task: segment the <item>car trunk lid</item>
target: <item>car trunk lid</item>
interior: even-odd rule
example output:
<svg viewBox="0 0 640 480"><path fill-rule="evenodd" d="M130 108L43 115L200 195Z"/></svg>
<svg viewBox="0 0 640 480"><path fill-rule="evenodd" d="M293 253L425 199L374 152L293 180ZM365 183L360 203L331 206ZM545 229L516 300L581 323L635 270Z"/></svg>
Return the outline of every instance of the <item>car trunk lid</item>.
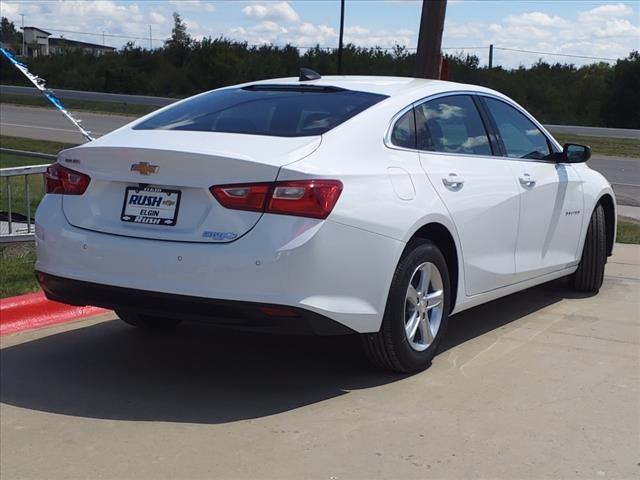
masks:
<svg viewBox="0 0 640 480"><path fill-rule="evenodd" d="M229 242L245 234L257 223L262 213L226 209L219 204L209 190L210 186L252 182L272 182L276 180L280 167L309 155L320 145L320 136L287 138L213 132L157 131L141 131L121 130L89 144L63 151L58 160L63 166L90 175L91 181L85 193L78 196L63 196L63 209L67 220L74 226L105 233L141 238L194 242Z"/></svg>

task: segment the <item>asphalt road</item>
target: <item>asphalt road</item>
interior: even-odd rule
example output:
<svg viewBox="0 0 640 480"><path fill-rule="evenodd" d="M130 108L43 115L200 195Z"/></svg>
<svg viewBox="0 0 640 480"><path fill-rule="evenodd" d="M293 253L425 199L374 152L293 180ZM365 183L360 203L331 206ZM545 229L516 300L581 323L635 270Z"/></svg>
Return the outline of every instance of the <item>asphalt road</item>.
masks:
<svg viewBox="0 0 640 480"><path fill-rule="evenodd" d="M640 159L598 155L589 160L588 164L591 168L600 172L606 177L613 186L618 204L630 206L640 207Z"/></svg>
<svg viewBox="0 0 640 480"><path fill-rule="evenodd" d="M185 323L172 333L144 332L128 326L110 316L1 338L0 345L0 477L7 480L21 478L73 479L80 478L194 479L215 478L256 479L493 478L497 479L588 478L638 478L640 471L640 247L618 245L607 266L604 286L596 297L577 296L558 280L453 316L441 352L427 371L413 376L390 375L371 369L360 353L357 338L297 338L231 332Z"/></svg>
<svg viewBox="0 0 640 480"><path fill-rule="evenodd" d="M82 143L86 141L76 128L60 113L53 109L20 106L0 103L0 129L3 135L14 136L71 143ZM82 112L75 116L81 119L84 127L91 131L95 137L99 137L132 121L134 117L88 113Z"/></svg>
<svg viewBox="0 0 640 480"><path fill-rule="evenodd" d="M59 113L52 109L46 109L11 105L7 104L0 104L0 127L2 134L16 136L73 143L84 143L84 139L78 131ZM593 168L601 172L611 183L622 184L614 186L621 204L640 206L640 159L632 159L620 157L596 156L588 164ZM96 136L101 136L132 121L134 117L86 113L82 112L77 116L83 120L83 125L87 128ZM583 129L592 127L578 127Z"/></svg>

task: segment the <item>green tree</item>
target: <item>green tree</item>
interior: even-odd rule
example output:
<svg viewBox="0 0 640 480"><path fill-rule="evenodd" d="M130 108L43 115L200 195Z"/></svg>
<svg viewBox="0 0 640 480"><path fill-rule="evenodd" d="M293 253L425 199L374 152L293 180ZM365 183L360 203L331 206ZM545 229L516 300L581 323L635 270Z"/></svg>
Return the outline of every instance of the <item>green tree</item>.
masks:
<svg viewBox="0 0 640 480"><path fill-rule="evenodd" d="M618 60L615 65L608 84L610 95L605 105L604 117L610 126L636 129L640 128L640 51L632 51L626 59Z"/></svg>
<svg viewBox="0 0 640 480"><path fill-rule="evenodd" d="M6 17L1 17L0 22L0 41L9 46L13 51L17 51L16 47L20 46L22 42L22 32L17 31L14 22L10 22Z"/></svg>
<svg viewBox="0 0 640 480"><path fill-rule="evenodd" d="M171 37L166 41L164 45L167 56L170 62L177 67L181 67L186 63L190 50L194 43L187 31L187 27L178 12L174 12L173 15L174 24Z"/></svg>

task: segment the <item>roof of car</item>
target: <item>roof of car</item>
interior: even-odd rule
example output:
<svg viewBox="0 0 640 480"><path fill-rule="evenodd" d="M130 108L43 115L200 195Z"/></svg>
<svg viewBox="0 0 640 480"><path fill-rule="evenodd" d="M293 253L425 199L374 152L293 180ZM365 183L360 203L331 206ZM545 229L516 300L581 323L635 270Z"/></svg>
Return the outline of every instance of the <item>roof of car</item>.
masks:
<svg viewBox="0 0 640 480"><path fill-rule="evenodd" d="M376 76L324 76L318 80L300 81L298 77L293 77L270 79L250 83L251 85L264 84L273 84L284 85L294 84L324 86L331 86L353 90L363 91L391 96L408 93L414 90L419 90L423 91L427 88L431 87L434 91L441 91L450 89L454 90L458 90L465 86L468 90L478 88L474 86L445 81L406 77Z"/></svg>

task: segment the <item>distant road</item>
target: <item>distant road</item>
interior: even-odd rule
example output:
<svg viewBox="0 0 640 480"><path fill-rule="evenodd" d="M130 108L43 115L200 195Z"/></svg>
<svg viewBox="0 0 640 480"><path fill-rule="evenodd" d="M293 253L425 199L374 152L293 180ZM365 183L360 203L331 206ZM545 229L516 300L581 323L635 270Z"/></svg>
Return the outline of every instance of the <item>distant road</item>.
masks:
<svg viewBox="0 0 640 480"><path fill-rule="evenodd" d="M607 128L603 127L571 126L557 125L544 125L552 134L572 134L584 136L597 136L617 138L625 138L640 139L640 130L630 129Z"/></svg>
<svg viewBox="0 0 640 480"><path fill-rule="evenodd" d="M3 135L7 135L72 143L84 143L84 139L78 131L59 113L52 109L18 106L6 104L0 104L0 128ZM622 184L614 186L620 202L629 205L640 206L640 159L631 159L622 157L604 156L595 156L588 163L594 169L601 172L611 183ZM134 117L88 113L82 112L77 115L83 120L83 125L97 137L105 134L134 120ZM590 127L575 127L584 129Z"/></svg>
<svg viewBox="0 0 640 480"><path fill-rule="evenodd" d="M3 135L17 136L21 137L72 143L85 143L84 139L77 129L63 117L61 113L53 109L19 106L7 104L0 104L0 128ZM93 136L99 137L132 121L134 117L98 114L82 112L75 116L81 119L84 127L91 131Z"/></svg>

